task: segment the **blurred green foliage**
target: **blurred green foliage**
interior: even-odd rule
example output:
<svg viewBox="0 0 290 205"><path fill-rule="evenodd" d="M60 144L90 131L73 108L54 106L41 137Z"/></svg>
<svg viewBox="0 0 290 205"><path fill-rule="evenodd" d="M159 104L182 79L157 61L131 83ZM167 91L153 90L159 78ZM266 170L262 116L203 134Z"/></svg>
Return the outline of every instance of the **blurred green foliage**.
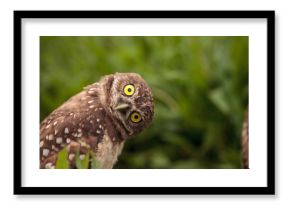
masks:
<svg viewBox="0 0 290 205"><path fill-rule="evenodd" d="M155 103L155 116L151 126L141 134L127 142L115 168L241 168L240 136L244 114L248 103L248 37L244 36L200 37L155 37L151 36L129 37L54 37L42 36L40 40L40 109L40 121L70 97L80 91L85 86L99 80L101 76L117 72L135 72L140 74L148 83L153 91Z"/></svg>
<svg viewBox="0 0 290 205"><path fill-rule="evenodd" d="M91 150L85 154L83 158L81 160L79 150L77 150L77 151L75 154L75 160L76 168L79 169L88 169L90 166L92 169L96 169L100 168L100 164L96 159L92 151ZM69 164L68 155L68 150L65 148L63 148L58 154L55 168L58 169L68 169L70 168ZM90 162L90 158L91 158L91 165Z"/></svg>

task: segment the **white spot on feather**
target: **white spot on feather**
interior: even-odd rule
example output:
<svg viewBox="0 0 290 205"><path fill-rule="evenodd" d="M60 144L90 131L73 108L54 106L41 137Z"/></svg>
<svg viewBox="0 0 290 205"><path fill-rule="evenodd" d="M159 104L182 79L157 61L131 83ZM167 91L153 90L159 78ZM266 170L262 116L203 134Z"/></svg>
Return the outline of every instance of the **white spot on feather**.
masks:
<svg viewBox="0 0 290 205"><path fill-rule="evenodd" d="M49 154L49 149L43 149L43 156L46 156L46 158Z"/></svg>
<svg viewBox="0 0 290 205"><path fill-rule="evenodd" d="M39 145L41 149L42 146L43 148L44 142L44 141L41 141Z"/></svg>
<svg viewBox="0 0 290 205"><path fill-rule="evenodd" d="M66 141L68 144L69 144L71 140L69 139L71 138L67 138Z"/></svg>
<svg viewBox="0 0 290 205"><path fill-rule="evenodd" d="M67 128L65 128L64 133L67 134L69 133L69 129Z"/></svg>
<svg viewBox="0 0 290 205"><path fill-rule="evenodd" d="M54 137L51 133L48 137L48 140L53 140L54 138Z"/></svg>
<svg viewBox="0 0 290 205"><path fill-rule="evenodd" d="M89 102L88 100L88 104L90 104L94 102L94 100L90 100Z"/></svg>
<svg viewBox="0 0 290 205"><path fill-rule="evenodd" d="M82 154L79 156L80 160L84 160L85 156L86 155Z"/></svg>
<svg viewBox="0 0 290 205"><path fill-rule="evenodd" d="M60 137L59 136L56 140L57 145L58 144L61 144L62 142L62 138Z"/></svg>
<svg viewBox="0 0 290 205"><path fill-rule="evenodd" d="M74 159L75 155L76 154L69 154L69 160L73 161L72 160Z"/></svg>
<svg viewBox="0 0 290 205"><path fill-rule="evenodd" d="M80 141L80 145L83 147L88 147L88 146L84 141Z"/></svg>
<svg viewBox="0 0 290 205"><path fill-rule="evenodd" d="M53 168L52 163L50 162L48 162L45 166L46 169L49 169Z"/></svg>

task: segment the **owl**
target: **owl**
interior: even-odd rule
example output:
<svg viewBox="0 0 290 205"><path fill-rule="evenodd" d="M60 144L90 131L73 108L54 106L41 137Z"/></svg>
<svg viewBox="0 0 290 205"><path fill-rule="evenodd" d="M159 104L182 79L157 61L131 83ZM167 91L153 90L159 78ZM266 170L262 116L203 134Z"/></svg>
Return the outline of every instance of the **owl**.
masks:
<svg viewBox="0 0 290 205"><path fill-rule="evenodd" d="M90 152L100 165L100 168L112 168L121 152L126 140L136 135L149 126L153 118L154 110L153 97L149 87L145 81L139 74L133 73L116 73L102 77L99 81L84 88L83 91L73 96L63 104L55 110L40 123L40 168L54 168L58 157L58 153L63 149L67 149L67 159L70 168L76 168L76 156L80 160L84 160L86 153Z"/></svg>
<svg viewBox="0 0 290 205"><path fill-rule="evenodd" d="M245 118L243 124L241 139L242 154L242 158L243 162L242 164L244 169L248 169L249 167L249 134L248 115L248 111L246 111Z"/></svg>

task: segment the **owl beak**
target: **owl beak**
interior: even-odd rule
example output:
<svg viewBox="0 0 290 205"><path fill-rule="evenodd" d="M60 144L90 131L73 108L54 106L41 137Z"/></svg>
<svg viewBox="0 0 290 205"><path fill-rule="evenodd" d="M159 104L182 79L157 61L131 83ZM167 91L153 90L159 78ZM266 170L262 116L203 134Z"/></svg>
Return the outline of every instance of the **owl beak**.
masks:
<svg viewBox="0 0 290 205"><path fill-rule="evenodd" d="M130 106L128 104L124 103L120 104L119 104L113 109L118 110L124 110L128 108Z"/></svg>

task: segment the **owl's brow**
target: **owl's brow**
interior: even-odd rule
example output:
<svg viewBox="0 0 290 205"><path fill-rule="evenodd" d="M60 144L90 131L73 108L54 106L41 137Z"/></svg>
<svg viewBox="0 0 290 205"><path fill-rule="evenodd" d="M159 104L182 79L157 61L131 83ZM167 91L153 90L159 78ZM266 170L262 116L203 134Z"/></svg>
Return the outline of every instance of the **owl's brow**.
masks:
<svg viewBox="0 0 290 205"><path fill-rule="evenodd" d="M108 76L107 81L107 83L105 85L105 89L107 90L111 90L112 87L114 83L115 79L115 77L113 76Z"/></svg>

